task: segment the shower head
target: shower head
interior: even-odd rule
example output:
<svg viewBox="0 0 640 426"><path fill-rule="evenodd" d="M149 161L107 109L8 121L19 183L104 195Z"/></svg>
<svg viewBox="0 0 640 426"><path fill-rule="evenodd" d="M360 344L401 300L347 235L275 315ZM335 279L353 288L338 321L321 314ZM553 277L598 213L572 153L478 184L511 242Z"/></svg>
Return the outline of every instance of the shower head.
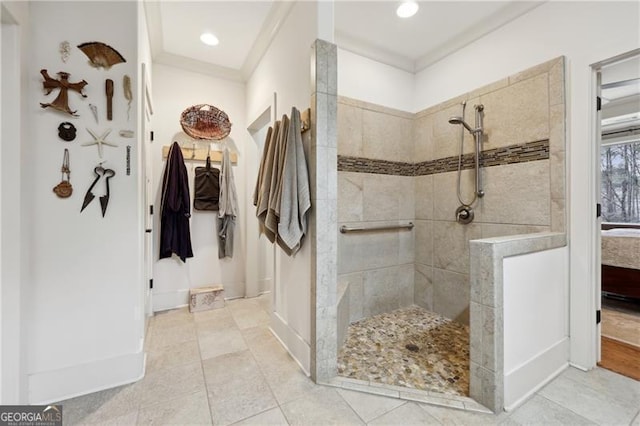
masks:
<svg viewBox="0 0 640 426"><path fill-rule="evenodd" d="M462 117L456 116L454 116L449 118L449 123L452 124L462 124L470 133L474 133L474 129L469 126L464 120Z"/></svg>

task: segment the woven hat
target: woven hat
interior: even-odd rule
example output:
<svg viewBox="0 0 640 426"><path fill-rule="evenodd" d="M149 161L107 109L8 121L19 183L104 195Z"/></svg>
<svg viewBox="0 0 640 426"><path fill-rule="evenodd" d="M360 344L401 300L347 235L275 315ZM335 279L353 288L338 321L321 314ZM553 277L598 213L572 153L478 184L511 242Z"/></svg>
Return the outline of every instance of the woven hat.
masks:
<svg viewBox="0 0 640 426"><path fill-rule="evenodd" d="M195 139L216 140L220 140L229 135L232 125L227 115L224 111L220 110L214 106L205 104L198 104L190 107L184 110L181 115L180 123L185 133Z"/></svg>

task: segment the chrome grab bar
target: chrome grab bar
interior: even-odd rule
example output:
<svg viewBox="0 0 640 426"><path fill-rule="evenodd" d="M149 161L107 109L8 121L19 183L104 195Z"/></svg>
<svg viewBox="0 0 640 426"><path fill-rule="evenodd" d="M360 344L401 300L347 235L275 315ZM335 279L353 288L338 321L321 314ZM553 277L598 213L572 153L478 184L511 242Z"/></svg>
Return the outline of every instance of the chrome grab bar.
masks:
<svg viewBox="0 0 640 426"><path fill-rule="evenodd" d="M411 221L407 224L389 225L366 227L362 226L358 227L349 227L344 225L339 228L341 233L357 232L380 231L400 229L411 229L415 226Z"/></svg>

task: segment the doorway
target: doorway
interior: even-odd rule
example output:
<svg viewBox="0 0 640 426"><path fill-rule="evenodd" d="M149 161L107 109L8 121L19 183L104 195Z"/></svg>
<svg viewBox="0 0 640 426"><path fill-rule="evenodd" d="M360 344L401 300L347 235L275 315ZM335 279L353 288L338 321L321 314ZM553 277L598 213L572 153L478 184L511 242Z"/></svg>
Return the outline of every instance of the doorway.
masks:
<svg viewBox="0 0 640 426"><path fill-rule="evenodd" d="M640 53L631 52L599 65L595 70L599 100L596 123L598 161L597 170L597 196L600 208L597 233L597 256L598 272L597 295L600 303L601 321L599 331L598 365L640 381L640 365L636 362L640 357L640 336L637 331L640 327Z"/></svg>
<svg viewBox="0 0 640 426"><path fill-rule="evenodd" d="M246 239L247 260L245 268L246 280L245 297L254 297L268 292L272 292L270 314L271 316L276 306L274 286L277 269L276 265L275 246L269 242L265 236L261 234L258 221L253 214L246 214L246 225L247 232ZM275 98L265 107L263 111L247 128L255 144L247 148L246 191L246 212L256 211L253 205L254 186L258 176L258 172L268 130L275 120Z"/></svg>

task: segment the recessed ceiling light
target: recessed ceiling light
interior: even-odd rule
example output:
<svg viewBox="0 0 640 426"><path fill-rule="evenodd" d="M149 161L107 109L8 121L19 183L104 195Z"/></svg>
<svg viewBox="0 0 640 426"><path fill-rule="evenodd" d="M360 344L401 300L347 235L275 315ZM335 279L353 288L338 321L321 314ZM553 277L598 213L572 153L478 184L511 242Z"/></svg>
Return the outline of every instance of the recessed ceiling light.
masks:
<svg viewBox="0 0 640 426"><path fill-rule="evenodd" d="M206 32L202 34L201 33L200 39L203 43L210 46L214 46L219 44L219 40L218 39L215 35L211 33Z"/></svg>
<svg viewBox="0 0 640 426"><path fill-rule="evenodd" d="M408 18L416 14L420 6L414 1L403 1L398 7L396 12L399 17L404 18Z"/></svg>

